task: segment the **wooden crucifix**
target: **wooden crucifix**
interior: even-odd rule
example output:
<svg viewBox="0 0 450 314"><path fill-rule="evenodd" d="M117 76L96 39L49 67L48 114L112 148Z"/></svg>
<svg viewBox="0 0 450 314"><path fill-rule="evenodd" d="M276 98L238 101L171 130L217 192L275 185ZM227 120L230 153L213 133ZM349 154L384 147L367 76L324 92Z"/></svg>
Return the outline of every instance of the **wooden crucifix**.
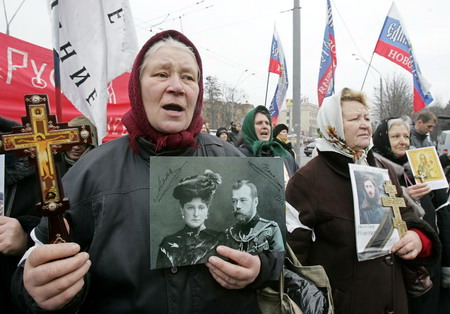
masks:
<svg viewBox="0 0 450 314"><path fill-rule="evenodd" d="M24 95L27 116L22 117L23 126L13 127L11 132L0 134L0 153L15 152L17 156L27 156L35 166L39 185L41 202L37 204L38 212L44 216L48 216L49 243L59 243L69 241L68 233L63 220L62 215L69 206L69 201L64 197L54 158L57 153L69 150L76 145L92 143L90 126L68 127L67 123L57 123L55 115L50 115L47 95Z"/></svg>
<svg viewBox="0 0 450 314"><path fill-rule="evenodd" d="M392 219L394 227L398 230L400 237L403 237L406 233L408 229L406 223L402 219L399 208L402 207L406 207L405 200L400 197L396 197L397 191L396 187L392 183L390 180L387 180L384 185L384 190L390 197L381 197L382 205L386 207L392 207L394 216Z"/></svg>

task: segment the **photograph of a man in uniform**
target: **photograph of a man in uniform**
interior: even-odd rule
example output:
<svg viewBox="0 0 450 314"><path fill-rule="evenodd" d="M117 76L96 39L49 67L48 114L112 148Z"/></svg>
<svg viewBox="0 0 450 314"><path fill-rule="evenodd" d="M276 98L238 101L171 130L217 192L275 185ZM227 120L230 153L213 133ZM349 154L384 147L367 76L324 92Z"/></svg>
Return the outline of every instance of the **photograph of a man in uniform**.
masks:
<svg viewBox="0 0 450 314"><path fill-rule="evenodd" d="M260 217L257 210L259 200L256 186L248 180L237 180L232 187L232 195L233 213L236 223L226 231L227 236L230 241L231 247L254 254L261 253L265 251L278 252L284 251L282 234L277 222Z"/></svg>

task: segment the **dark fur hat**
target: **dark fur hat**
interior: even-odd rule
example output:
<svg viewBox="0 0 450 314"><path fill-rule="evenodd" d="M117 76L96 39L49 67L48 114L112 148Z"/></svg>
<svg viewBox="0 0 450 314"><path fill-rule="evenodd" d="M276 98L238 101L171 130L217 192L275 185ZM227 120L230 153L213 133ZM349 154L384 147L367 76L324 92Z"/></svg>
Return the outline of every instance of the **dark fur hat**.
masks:
<svg viewBox="0 0 450 314"><path fill-rule="evenodd" d="M221 127L217 129L216 134L217 138L218 136L219 138L222 133L226 133L228 136L228 132L226 128L225 127Z"/></svg>
<svg viewBox="0 0 450 314"><path fill-rule="evenodd" d="M178 199L182 205L196 197L200 197L204 201L209 204L210 201L218 186L222 183L222 179L219 173L215 173L208 169L206 169L203 174L191 176L181 179L180 183L174 188L173 194L174 198Z"/></svg>
<svg viewBox="0 0 450 314"><path fill-rule="evenodd" d="M283 130L289 131L288 127L284 124L280 123L276 125L273 129L273 138L276 138L279 133Z"/></svg>

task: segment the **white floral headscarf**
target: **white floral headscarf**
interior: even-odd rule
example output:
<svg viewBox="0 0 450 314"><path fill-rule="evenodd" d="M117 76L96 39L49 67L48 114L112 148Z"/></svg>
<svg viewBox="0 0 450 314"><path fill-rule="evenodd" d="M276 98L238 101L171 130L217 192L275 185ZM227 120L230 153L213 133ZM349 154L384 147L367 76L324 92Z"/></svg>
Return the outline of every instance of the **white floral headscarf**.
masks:
<svg viewBox="0 0 450 314"><path fill-rule="evenodd" d="M318 125L318 132L320 138L316 140L318 150L323 152L328 151L335 152L353 159L356 164L367 164L366 160L368 151L373 147L372 138L368 147L360 151L355 151L346 144L344 133L344 129L342 117L342 108L340 100L342 91L341 92L325 99L318 113L318 117L317 121Z"/></svg>

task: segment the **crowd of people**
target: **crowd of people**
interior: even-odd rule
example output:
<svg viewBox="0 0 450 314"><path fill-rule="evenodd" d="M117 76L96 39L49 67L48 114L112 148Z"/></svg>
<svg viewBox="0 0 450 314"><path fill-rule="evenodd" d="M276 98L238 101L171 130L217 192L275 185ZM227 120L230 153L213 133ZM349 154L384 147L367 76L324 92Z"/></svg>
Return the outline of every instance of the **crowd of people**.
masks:
<svg viewBox="0 0 450 314"><path fill-rule="evenodd" d="M418 117L412 130L408 122L396 117L384 120L373 133L368 103L363 93L346 88L325 100L318 113L317 155L300 169L288 137L289 128L283 124L273 125L269 110L261 105L247 112L243 120L218 129L214 137L202 117L203 95L203 71L201 57L195 45L180 32L170 30L157 33L145 43L136 57L129 80L129 96L131 107L122 120L129 134L99 146L75 147L60 158L64 165L62 184L72 207L64 213L70 235L70 243L48 244L48 219L33 212L38 196L35 186L19 197L22 188L33 185L35 172L24 159L7 156L7 193L13 192L17 195L5 201L5 216L0 217L1 304L0 312L11 313L56 311L60 313L260 313L258 291L267 287L278 287L287 242L303 265L322 265L328 275L332 289L333 309L334 313L450 313L449 244L450 220L447 190L433 190L425 183L418 183L410 171L405 152L412 146L419 147L429 146L426 135L437 121L428 111ZM257 183L245 179L234 182L230 187L231 202L223 207L233 212L236 223L221 233L205 226L214 192L222 183L221 175L207 169L203 173L178 179L172 195L178 202L184 228L163 238L159 245L156 269L151 267L150 246L150 164L154 157L260 157L281 158L284 166L285 189L279 197L293 216L285 234L277 223L259 216L258 207L261 203ZM358 261L352 183L349 167L351 163L386 170L398 197L404 197L408 203L399 210L408 230L384 256ZM379 187L373 179L364 178L361 224L375 225L385 217L393 218L381 204ZM404 266L426 266L434 285L430 291L416 299L408 295L401 271ZM450 156L440 156L443 166L450 164ZM7 127L1 132L7 132L14 123L6 121Z"/></svg>

